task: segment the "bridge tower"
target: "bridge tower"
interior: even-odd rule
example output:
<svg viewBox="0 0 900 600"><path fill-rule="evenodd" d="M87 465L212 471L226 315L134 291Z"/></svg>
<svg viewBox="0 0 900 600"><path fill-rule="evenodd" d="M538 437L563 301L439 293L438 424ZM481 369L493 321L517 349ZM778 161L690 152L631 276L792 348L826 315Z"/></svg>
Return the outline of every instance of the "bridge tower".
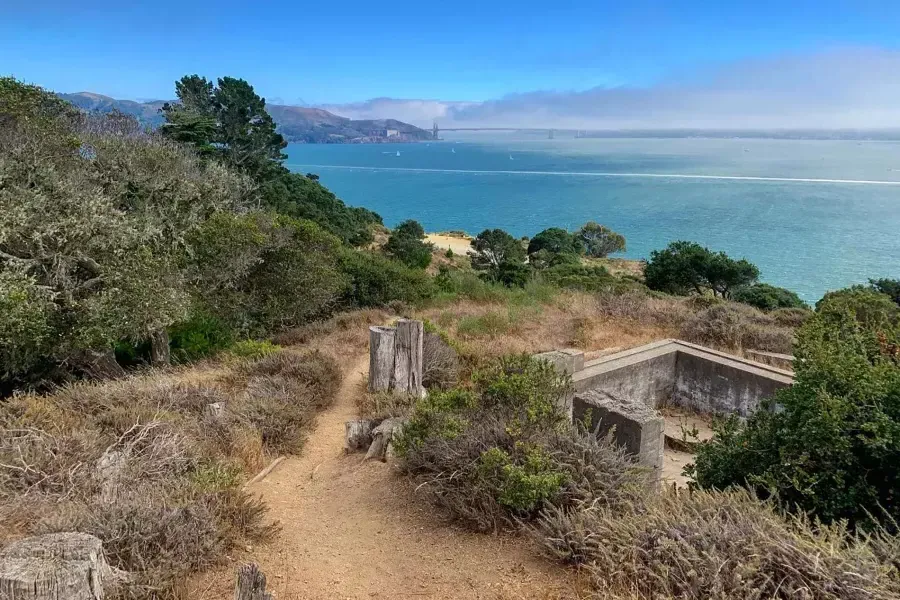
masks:
<svg viewBox="0 0 900 600"><path fill-rule="evenodd" d="M433 137L434 141L439 139L439 129L438 124L434 121L433 128Z"/></svg>

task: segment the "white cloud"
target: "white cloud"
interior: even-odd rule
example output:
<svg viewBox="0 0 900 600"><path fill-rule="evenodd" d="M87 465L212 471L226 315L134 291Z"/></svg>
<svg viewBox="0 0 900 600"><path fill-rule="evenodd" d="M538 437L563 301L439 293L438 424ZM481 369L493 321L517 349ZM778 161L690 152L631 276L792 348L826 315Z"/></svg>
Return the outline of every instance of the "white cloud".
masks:
<svg viewBox="0 0 900 600"><path fill-rule="evenodd" d="M651 87L600 87L579 91L536 91L512 94L485 102L458 102L434 100L378 98L360 103L325 106L330 111L353 118L394 118L427 127L435 120L443 127L460 126L547 127L587 129L635 128L900 128L900 51L869 48L843 48L815 54L797 55L742 61L695 73L681 80L670 80Z"/></svg>

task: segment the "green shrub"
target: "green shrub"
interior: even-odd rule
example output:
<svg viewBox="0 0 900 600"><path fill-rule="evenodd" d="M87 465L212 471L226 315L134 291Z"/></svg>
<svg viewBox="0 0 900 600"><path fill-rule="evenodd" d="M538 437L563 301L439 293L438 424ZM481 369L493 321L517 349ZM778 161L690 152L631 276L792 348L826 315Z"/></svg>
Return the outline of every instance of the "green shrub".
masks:
<svg viewBox="0 0 900 600"><path fill-rule="evenodd" d="M234 341L233 331L222 320L201 311L192 314L188 320L173 325L169 330L170 346L173 358L179 362L189 362L213 355L232 345Z"/></svg>
<svg viewBox="0 0 900 600"><path fill-rule="evenodd" d="M670 243L666 249L653 251L644 270L645 284L651 289L673 294L685 295L695 293L711 292L717 296L728 298L735 289L755 283L759 276L758 268L744 259L732 259L723 252L714 252L693 242L677 241Z"/></svg>
<svg viewBox="0 0 900 600"><path fill-rule="evenodd" d="M900 280L896 279L891 279L883 278L878 280L873 279L869 282L871 287L878 292L888 295L896 304L900 305Z"/></svg>
<svg viewBox="0 0 900 600"><path fill-rule="evenodd" d="M751 285L738 288L732 292L731 297L733 301L744 303L765 311L770 311L776 309L802 309L807 308L806 303L795 293L789 290L763 283L756 283Z"/></svg>
<svg viewBox="0 0 900 600"><path fill-rule="evenodd" d="M517 459L511 458L509 454L496 446L482 453L478 462L478 476L495 486L494 493L499 503L517 514L527 514L532 513L546 502L552 500L561 490L566 476L561 472L554 470L554 464L547 452L539 447L530 447L522 445L517 449L522 456Z"/></svg>
<svg viewBox="0 0 900 600"><path fill-rule="evenodd" d="M541 272L546 282L560 287L590 292L600 291L613 283L614 279L606 268L602 266L589 266L578 263L564 264L551 267Z"/></svg>
<svg viewBox="0 0 900 600"><path fill-rule="evenodd" d="M845 519L866 525L885 514L896 520L900 515L896 500L900 492L900 411L900 310L885 295L858 287L829 294L817 305L817 313L800 328L796 350L796 379L793 386L778 392L773 401L779 410L758 410L744 425L732 420L718 426L715 440L701 446L695 465L696 482L703 487L723 488L734 485L747 485L762 495L774 494L777 501L790 510L801 511L827 522Z"/></svg>
<svg viewBox="0 0 900 600"><path fill-rule="evenodd" d="M229 352L234 355L242 358L259 359L279 351L281 347L268 340L263 340L259 341L250 339L237 342L229 346Z"/></svg>
<svg viewBox="0 0 900 600"><path fill-rule="evenodd" d="M37 285L37 280L21 272L10 270L0 270L0 312L3 316L0 320L0 377L9 377L23 372L35 366L38 361L50 351L47 345L51 343L55 308L50 293Z"/></svg>
<svg viewBox="0 0 900 600"><path fill-rule="evenodd" d="M340 255L341 270L349 278L349 284L342 298L343 305L347 307L381 307L395 301L399 301L415 305L433 296L436 290L434 283L424 271L411 268L378 254L368 252L345 250Z"/></svg>
<svg viewBox="0 0 900 600"><path fill-rule="evenodd" d="M421 225L413 220L408 220L399 224L391 233L383 249L387 255L412 268L424 269L430 264L432 257L433 244L425 242L425 232Z"/></svg>

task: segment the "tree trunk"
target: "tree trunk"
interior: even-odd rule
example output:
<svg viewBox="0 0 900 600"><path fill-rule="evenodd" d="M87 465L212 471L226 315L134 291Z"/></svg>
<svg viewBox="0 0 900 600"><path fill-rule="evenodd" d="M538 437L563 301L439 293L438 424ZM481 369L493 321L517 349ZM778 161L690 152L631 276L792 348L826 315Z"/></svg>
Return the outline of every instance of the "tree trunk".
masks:
<svg viewBox="0 0 900 600"><path fill-rule="evenodd" d="M85 373L88 378L102 380L119 378L125 376L125 372L121 365L120 366L116 360L113 348L104 351L92 350L82 350L72 361L73 365Z"/></svg>
<svg viewBox="0 0 900 600"><path fill-rule="evenodd" d="M108 565L99 538L81 533L58 533L22 539L12 543L0 553L0 597L4 600L102 600L104 596L104 585L109 586L116 583L120 575Z"/></svg>
<svg viewBox="0 0 900 600"><path fill-rule="evenodd" d="M370 326L370 333L369 392L385 391L390 389L394 366L395 329L390 327Z"/></svg>
<svg viewBox="0 0 900 600"><path fill-rule="evenodd" d="M422 321L402 319L397 324L394 343L394 363L392 387L395 392L420 397L424 397L424 388L422 384L424 327Z"/></svg>
<svg viewBox="0 0 900 600"><path fill-rule="evenodd" d="M234 600L273 600L273 596L266 591L266 576L255 563L242 566L238 570L236 588L235 586Z"/></svg>
<svg viewBox="0 0 900 600"><path fill-rule="evenodd" d="M154 366L165 366L170 364L170 349L168 332L165 328L161 328L154 331L150 334L151 350L151 364Z"/></svg>

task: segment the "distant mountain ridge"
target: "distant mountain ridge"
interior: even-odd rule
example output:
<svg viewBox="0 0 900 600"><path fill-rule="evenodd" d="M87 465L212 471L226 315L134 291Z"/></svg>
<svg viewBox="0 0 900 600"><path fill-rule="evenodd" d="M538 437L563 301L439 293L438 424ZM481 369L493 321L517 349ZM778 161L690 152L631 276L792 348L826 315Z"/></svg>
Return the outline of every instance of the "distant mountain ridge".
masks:
<svg viewBox="0 0 900 600"><path fill-rule="evenodd" d="M319 143L406 142L432 139L431 132L394 119L355 120L337 115L323 109L272 104L265 105L278 126L278 131L290 142ZM115 99L107 96L88 92L74 93L58 93L59 97L85 110L103 112L118 111L133 116L143 123L156 128L165 121L159 111L166 101L161 100L142 102Z"/></svg>

